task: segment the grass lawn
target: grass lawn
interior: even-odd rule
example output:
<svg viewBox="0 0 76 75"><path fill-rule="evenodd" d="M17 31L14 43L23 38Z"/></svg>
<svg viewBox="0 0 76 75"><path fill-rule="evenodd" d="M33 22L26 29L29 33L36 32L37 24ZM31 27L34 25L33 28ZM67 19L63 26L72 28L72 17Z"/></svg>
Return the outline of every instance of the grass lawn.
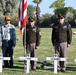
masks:
<svg viewBox="0 0 76 75"><path fill-rule="evenodd" d="M53 71L54 70L49 67L51 66L46 66L43 68L39 67L42 65L39 63L44 61L46 57L50 56L51 58L54 54L54 50L53 47L51 43L51 35L52 29L50 28L41 28L41 37L42 35L41 39L41 43L38 50L38 62L37 66L40 68L35 71L30 71L30 73L28 74L25 73L24 65L25 66L23 61L19 61L19 57L22 56L24 56L25 51L24 50L22 42L22 35L19 35L19 29L16 29L17 33L17 36L20 36L21 40L19 42L18 40L15 48L14 51L14 68L3 68L3 72L1 73L0 74L0 75L54 75ZM57 75L76 75L76 62L75 64L74 60L76 57L76 35L73 34L72 42L68 52L68 60L67 69L65 73L60 72L59 71ZM53 61L46 61L48 62L52 64L53 64ZM73 32L76 31L76 30L74 27L72 30ZM0 52L2 52L1 49Z"/></svg>

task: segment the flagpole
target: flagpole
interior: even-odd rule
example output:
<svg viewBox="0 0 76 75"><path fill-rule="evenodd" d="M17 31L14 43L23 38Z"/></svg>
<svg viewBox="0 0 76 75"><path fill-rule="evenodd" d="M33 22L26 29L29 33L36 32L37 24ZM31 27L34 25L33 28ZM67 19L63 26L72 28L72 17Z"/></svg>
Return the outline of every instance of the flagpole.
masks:
<svg viewBox="0 0 76 75"><path fill-rule="evenodd" d="M22 34L22 30L23 28L25 33L24 38L24 57L26 54L26 28L27 16L27 1L29 0L19 0L19 22L20 34ZM24 70L26 67L25 66L26 62L24 60Z"/></svg>
<svg viewBox="0 0 76 75"><path fill-rule="evenodd" d="M25 45L24 50L24 58L26 56L26 24L24 28L25 28L24 30L25 34L24 39L25 37L24 42L24 47ZM24 61L24 71L26 71L26 61Z"/></svg>

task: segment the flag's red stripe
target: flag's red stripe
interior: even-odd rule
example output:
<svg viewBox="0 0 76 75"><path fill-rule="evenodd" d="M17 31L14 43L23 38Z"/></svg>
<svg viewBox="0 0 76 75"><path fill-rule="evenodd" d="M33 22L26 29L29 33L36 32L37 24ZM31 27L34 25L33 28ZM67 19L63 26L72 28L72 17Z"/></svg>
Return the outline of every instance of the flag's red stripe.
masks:
<svg viewBox="0 0 76 75"><path fill-rule="evenodd" d="M20 0L21 3L22 1L22 6L20 4L19 10L19 19L21 23L20 30L22 30L22 28L26 25L27 19L27 0L26 1L26 3L24 0ZM23 8L20 9L21 6ZM26 13L25 15L23 14ZM24 4L24 2L25 2L25 3ZM21 14L21 12L22 12L22 13ZM21 17L21 18L20 19L20 17Z"/></svg>
<svg viewBox="0 0 76 75"><path fill-rule="evenodd" d="M21 26L20 30L22 30L22 29L26 24L27 20L27 16L25 16L25 17L21 22Z"/></svg>
<svg viewBox="0 0 76 75"><path fill-rule="evenodd" d="M24 6L24 10L26 10L27 6L27 1L25 2L23 8Z"/></svg>
<svg viewBox="0 0 76 75"><path fill-rule="evenodd" d="M22 5L23 5L22 8L22 16L23 14L22 19L23 19L27 16L24 17L24 11L26 10L27 6L27 0L26 3L24 0L23 0ZM24 5L24 1L25 3ZM25 20L23 20L23 21L24 21Z"/></svg>
<svg viewBox="0 0 76 75"><path fill-rule="evenodd" d="M23 21L24 13L24 0L22 0L22 19Z"/></svg>

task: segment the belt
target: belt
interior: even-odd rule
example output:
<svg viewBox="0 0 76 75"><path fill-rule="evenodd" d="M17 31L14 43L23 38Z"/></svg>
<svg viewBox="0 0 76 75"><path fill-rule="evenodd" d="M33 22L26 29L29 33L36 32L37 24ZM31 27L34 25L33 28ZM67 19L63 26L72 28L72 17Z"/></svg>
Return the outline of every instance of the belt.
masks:
<svg viewBox="0 0 76 75"><path fill-rule="evenodd" d="M9 40L5 39L7 40L3 40L3 42L8 42L13 40Z"/></svg>

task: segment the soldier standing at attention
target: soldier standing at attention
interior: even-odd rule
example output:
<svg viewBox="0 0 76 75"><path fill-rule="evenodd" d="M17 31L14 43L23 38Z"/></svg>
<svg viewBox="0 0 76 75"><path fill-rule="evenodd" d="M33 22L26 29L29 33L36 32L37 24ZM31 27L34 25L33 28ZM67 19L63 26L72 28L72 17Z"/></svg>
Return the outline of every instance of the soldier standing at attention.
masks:
<svg viewBox="0 0 76 75"><path fill-rule="evenodd" d="M70 46L72 38L72 32L71 25L68 23L64 21L64 17L60 14L58 14L58 23L55 23L53 27L52 34L52 43L54 47L55 45L55 53L58 54L59 57L62 57L67 58L68 47ZM60 61L58 64L58 70L61 70L59 71L64 72L66 69L66 62L64 61Z"/></svg>
<svg viewBox="0 0 76 75"><path fill-rule="evenodd" d="M16 34L14 25L10 24L10 20L11 20L10 16L5 16L5 24L6 25L2 26L2 34L1 32L2 38L2 47L3 57L10 57L10 58L9 62L8 60L4 60L4 67L8 67L13 68L13 51L16 44Z"/></svg>
<svg viewBox="0 0 76 75"><path fill-rule="evenodd" d="M40 33L40 28L39 27L35 25L35 21L34 18L30 17L28 18L29 24L25 26L27 27L24 29L23 36L23 44L26 49L26 53L27 55L30 54L30 57L37 57L37 50L39 46L40 42L40 36L41 38ZM32 70L36 70L36 61L31 61L30 63L30 67ZM26 30L25 31L25 29L26 29ZM25 37L25 35L26 35L26 36Z"/></svg>

